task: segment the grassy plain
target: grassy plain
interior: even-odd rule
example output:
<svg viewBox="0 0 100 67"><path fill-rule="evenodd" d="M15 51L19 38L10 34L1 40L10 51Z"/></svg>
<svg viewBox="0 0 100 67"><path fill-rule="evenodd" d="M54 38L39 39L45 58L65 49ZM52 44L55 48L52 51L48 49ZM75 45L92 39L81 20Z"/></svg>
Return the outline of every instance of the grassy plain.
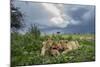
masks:
<svg viewBox="0 0 100 67"><path fill-rule="evenodd" d="M82 62L95 61L95 42L93 33L92 35L90 34L71 34L55 35L57 36L51 35L41 36L37 39L35 39L35 36L31 34L28 34L28 33L24 35L16 33L11 33L11 63L12 67L16 66L29 65L33 65L48 64L52 64L67 63ZM69 52L69 53L57 56L52 56L48 55L44 56L44 57L40 55L41 50L42 46L42 41L46 40L48 37L52 37L52 39L57 40L65 39L66 40L78 40L79 43L82 47L76 50Z"/></svg>

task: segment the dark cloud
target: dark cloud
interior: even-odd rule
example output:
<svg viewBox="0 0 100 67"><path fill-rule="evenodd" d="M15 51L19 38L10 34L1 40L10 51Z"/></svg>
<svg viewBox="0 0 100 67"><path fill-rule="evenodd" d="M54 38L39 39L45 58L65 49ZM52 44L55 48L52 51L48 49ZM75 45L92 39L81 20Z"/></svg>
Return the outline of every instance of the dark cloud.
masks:
<svg viewBox="0 0 100 67"><path fill-rule="evenodd" d="M24 18L24 23L26 24L25 29L26 30L31 26L29 25L36 24L37 24L41 31L43 32L50 33L54 33L58 31L65 33L93 33L95 32L94 28L95 30L95 6L87 5L74 5L66 4L62 5L64 6L64 14L70 17L70 21L68 22L70 22L67 26L63 28L55 26L54 27L51 21L50 22L51 14L46 11L40 3L29 2L25 2L15 1L15 3L14 3L16 7L19 7L21 12L25 15ZM67 22L66 19L65 22Z"/></svg>

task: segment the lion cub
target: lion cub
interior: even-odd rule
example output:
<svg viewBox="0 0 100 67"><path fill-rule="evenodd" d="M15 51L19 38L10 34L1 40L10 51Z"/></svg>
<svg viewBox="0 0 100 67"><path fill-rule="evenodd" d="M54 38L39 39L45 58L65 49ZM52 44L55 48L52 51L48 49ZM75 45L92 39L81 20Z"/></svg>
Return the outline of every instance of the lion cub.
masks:
<svg viewBox="0 0 100 67"><path fill-rule="evenodd" d="M63 46L64 50L62 53L63 54L68 53L68 52L79 48L80 46L78 42L79 41L68 41L68 43L64 44L63 43L64 48Z"/></svg>
<svg viewBox="0 0 100 67"><path fill-rule="evenodd" d="M61 40L57 42L52 40L48 40L46 41L45 41L42 43L43 45L41 52L42 57L43 56L47 53L48 53L54 56L60 55L60 53L64 54L69 52L70 51L74 50L79 48L80 46L77 40L75 41Z"/></svg>

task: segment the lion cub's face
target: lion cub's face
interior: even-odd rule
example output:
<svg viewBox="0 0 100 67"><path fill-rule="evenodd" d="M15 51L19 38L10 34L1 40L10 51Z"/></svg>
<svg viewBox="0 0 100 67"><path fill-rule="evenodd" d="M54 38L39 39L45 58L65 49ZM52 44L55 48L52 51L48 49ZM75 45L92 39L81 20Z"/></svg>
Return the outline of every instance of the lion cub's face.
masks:
<svg viewBox="0 0 100 67"><path fill-rule="evenodd" d="M60 55L59 49L59 45L58 47L57 42L53 42L51 47L50 48L50 54L54 56Z"/></svg>

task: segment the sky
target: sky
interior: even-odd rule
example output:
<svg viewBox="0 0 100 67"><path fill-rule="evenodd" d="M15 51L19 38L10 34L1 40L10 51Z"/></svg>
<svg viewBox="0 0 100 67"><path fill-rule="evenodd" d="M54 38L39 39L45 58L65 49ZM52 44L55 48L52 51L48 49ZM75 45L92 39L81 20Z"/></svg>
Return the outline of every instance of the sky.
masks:
<svg viewBox="0 0 100 67"><path fill-rule="evenodd" d="M49 3L45 3L35 2L29 1L31 2L14 1L14 5L19 8L19 9L24 15L23 19L24 19L25 26L22 31L22 29L19 30L19 32L23 33L27 32L31 25L36 24L39 28L42 33L51 34L58 32L65 33L94 33L95 31L95 6L91 5L82 5L76 4L78 5L74 4L65 4Z"/></svg>

